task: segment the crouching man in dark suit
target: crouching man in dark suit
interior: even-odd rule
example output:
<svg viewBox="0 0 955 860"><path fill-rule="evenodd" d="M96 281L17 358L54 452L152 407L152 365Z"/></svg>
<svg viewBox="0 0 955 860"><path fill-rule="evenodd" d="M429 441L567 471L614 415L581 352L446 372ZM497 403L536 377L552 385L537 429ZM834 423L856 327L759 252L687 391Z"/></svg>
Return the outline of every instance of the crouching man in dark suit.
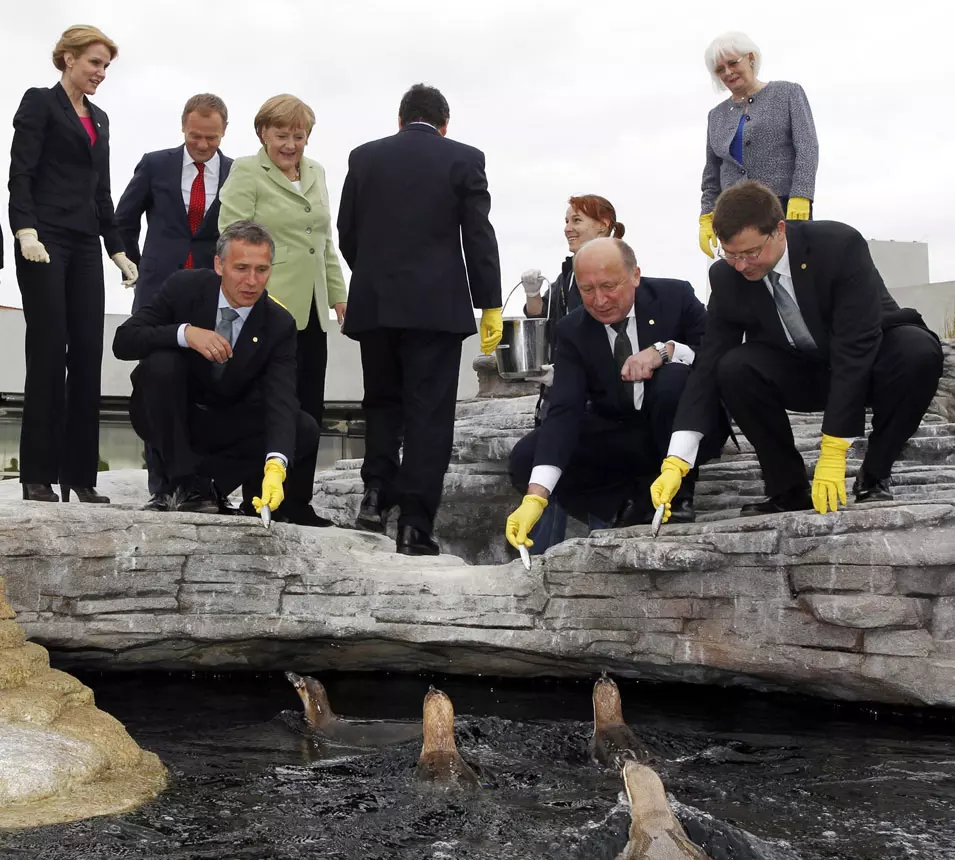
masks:
<svg viewBox="0 0 955 860"><path fill-rule="evenodd" d="M532 546L540 553L554 540L546 519L538 525L552 492L571 515L596 527L651 521L648 488L669 443L676 408L695 362L695 352L704 331L705 309L688 282L642 277L632 249L620 239L598 238L581 247L574 260L575 275L583 305L559 322L550 409L540 427L520 440L511 453L510 472L513 486L525 495L521 506L507 518L506 535L510 544ZM674 518L686 522L694 520L692 475L674 502Z"/></svg>
<svg viewBox="0 0 955 860"><path fill-rule="evenodd" d="M275 246L264 226L239 220L222 232L217 242L214 269L183 270L171 276L155 298L118 328L112 349L119 360L140 360L132 374L133 390L129 413L138 436L157 450L170 483L165 489L179 511L233 513L223 499L244 481L257 479L265 462L261 496L253 500L257 512L264 504L274 511L283 501L286 469L315 450L320 435L315 421L300 410L296 394L296 327L293 317L266 292ZM293 521L309 500L288 498L282 518Z"/></svg>
<svg viewBox="0 0 955 860"><path fill-rule="evenodd" d="M669 503L679 491L682 476L693 465L701 429L714 404L722 398L738 426L755 448L769 499L742 507L741 516L813 509L824 515L846 503L846 453L853 438L864 435L866 405L872 406L872 434L853 490L857 502L890 500L889 474L905 443L916 430L936 390L944 361L939 341L913 309L900 309L888 292L860 233L846 224L822 221L786 221L774 192L756 182L742 182L725 191L718 199L712 221L724 258L710 269L711 292L706 331L694 374L681 401L667 458L650 492L655 503ZM796 447L786 409L802 412L824 410L821 447L810 491L805 464Z"/></svg>

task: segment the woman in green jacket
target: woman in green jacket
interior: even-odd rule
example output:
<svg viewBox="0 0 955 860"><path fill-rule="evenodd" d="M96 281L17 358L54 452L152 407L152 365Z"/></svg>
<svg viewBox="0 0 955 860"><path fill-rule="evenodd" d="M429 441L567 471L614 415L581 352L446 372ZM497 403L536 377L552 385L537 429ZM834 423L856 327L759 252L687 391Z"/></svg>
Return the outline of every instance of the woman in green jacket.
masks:
<svg viewBox="0 0 955 860"><path fill-rule="evenodd" d="M303 410L314 417L321 429L327 356L328 309L334 308L340 325L344 319L347 295L344 277L331 236L331 219L324 170L320 164L304 156L304 150L316 119L311 107L292 95L282 94L265 101L254 119L255 130L263 146L257 155L236 159L220 193L219 231L237 220L248 219L267 227L275 243L275 254L267 291L294 316L298 330L297 357L297 393ZM284 505L283 509L290 522L314 526L331 525L330 521L316 515L309 504L299 511ZM296 471L302 481L313 482L317 454Z"/></svg>

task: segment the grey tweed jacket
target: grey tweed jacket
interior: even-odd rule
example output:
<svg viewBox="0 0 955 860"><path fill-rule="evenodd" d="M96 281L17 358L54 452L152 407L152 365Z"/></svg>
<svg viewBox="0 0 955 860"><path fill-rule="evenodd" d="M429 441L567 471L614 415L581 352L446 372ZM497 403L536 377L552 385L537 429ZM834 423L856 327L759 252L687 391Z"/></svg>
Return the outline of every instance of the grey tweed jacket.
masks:
<svg viewBox="0 0 955 860"><path fill-rule="evenodd" d="M729 98L712 109L708 116L706 160L702 178L701 214L712 212L719 192L745 179L757 180L768 186L780 197L798 196L813 200L816 171L818 164L818 144L811 110L803 88L799 84L785 81L771 81L743 105L736 104ZM730 154L730 146L735 136L744 106L749 119L744 123L743 142L743 164L738 163Z"/></svg>

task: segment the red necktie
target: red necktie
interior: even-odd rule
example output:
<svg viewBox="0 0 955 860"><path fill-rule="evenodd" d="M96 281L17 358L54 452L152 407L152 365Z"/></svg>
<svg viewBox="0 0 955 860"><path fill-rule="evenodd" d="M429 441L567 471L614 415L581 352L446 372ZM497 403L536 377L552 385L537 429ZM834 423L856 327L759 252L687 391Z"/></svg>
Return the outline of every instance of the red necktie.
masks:
<svg viewBox="0 0 955 860"><path fill-rule="evenodd" d="M191 187L190 198L188 210L188 219L190 230L194 236L205 215L205 204L204 163L193 162L198 171ZM183 268L190 269L194 268L193 257L191 251Z"/></svg>

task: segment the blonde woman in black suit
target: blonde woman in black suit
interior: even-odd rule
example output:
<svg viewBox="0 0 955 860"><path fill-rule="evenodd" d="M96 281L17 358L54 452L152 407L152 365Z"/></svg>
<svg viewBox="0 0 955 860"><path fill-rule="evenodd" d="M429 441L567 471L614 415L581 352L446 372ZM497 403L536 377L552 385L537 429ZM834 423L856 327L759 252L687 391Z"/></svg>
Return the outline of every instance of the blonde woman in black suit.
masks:
<svg viewBox="0 0 955 860"><path fill-rule="evenodd" d="M9 218L17 240L15 263L26 325L26 374L20 447L21 479L24 500L59 501L51 485L58 482L65 502L74 491L81 501L106 503L110 499L95 492L99 455L99 405L105 295L99 236L128 286L137 280L137 267L126 257L115 221L109 178L109 125L107 115L87 98L95 94L119 48L96 27L76 26L65 31L53 51L53 64L61 73L61 81L51 88L31 88L25 93L14 118L9 187Z"/></svg>

